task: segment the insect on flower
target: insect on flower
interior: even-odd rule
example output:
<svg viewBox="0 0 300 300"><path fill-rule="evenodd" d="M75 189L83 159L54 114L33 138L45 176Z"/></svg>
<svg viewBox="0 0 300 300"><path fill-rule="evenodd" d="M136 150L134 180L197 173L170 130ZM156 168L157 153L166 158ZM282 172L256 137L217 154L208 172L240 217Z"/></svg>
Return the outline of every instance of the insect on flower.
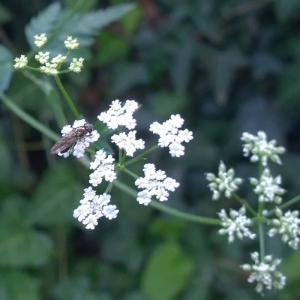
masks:
<svg viewBox="0 0 300 300"><path fill-rule="evenodd" d="M54 154L65 153L69 151L79 142L84 139L85 136L91 134L93 130L93 125L89 123L86 123L82 126L81 126L74 128L69 132L64 135L63 136L52 148L50 151L51 154Z"/></svg>

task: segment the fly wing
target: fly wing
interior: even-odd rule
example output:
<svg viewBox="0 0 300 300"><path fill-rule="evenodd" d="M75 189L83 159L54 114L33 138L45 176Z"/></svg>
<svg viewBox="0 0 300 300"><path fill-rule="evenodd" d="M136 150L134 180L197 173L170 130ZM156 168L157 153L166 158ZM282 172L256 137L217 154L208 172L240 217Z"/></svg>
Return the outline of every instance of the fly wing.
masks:
<svg viewBox="0 0 300 300"><path fill-rule="evenodd" d="M63 136L61 140L60 140L55 144L54 145L50 151L51 154L65 153L66 152L72 147L74 146L77 140L74 138L73 134L68 134L64 136Z"/></svg>

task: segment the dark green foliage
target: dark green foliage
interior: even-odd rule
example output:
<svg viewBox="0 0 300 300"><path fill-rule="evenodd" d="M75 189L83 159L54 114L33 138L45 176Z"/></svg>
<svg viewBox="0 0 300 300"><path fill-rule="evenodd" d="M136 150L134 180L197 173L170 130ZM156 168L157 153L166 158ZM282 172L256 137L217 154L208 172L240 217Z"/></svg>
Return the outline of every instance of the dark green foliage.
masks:
<svg viewBox="0 0 300 300"><path fill-rule="evenodd" d="M34 46L32 36L47 32L49 42L44 49L53 55L67 53L62 42L70 34L80 42L80 48L70 55L85 57L83 72L60 77L80 113L100 131L102 137L94 146L114 151L107 136L111 133L95 118L116 98L121 100L134 99L142 105L137 114L138 126L137 130L148 146L156 144L156 138L148 133L149 123L156 121L163 122L172 114L180 113L185 120L185 126L194 132L194 140L186 148L186 155L178 159L168 157L166 149L161 149L148 159L180 182L180 189L172 195L167 204L182 211L213 218L220 209L238 208L236 202L226 199L213 202L203 173L216 172L220 160L236 170L237 175L246 179L257 174L257 170L243 158L240 139L242 132L247 131L254 134L261 130L287 148L288 153L283 157L283 166L275 169L275 174L282 174L284 186L288 191L286 200L300 193L300 166L300 75L299 0L157 0L135 1L135 6L129 1L114 0L110 1L23 1L23 7L19 2L4 0L0 6L0 21L2 28L0 51L0 97L4 91L11 101L0 98L0 154L1 158L0 179L0 300L37 299L65 300L72 299L179 300L260 299L239 266L250 261L249 253L257 249L256 244L248 241L228 245L226 237L217 235L217 228L179 221L150 207L142 207L130 196L113 188L112 201L120 210L118 218L111 221L101 219L95 231L87 231L72 215L82 196L83 188L88 187L89 173L85 166L71 157L66 159L50 156L49 150L58 136L48 129L58 132L64 124L73 123L74 119L52 78L39 73L13 70L13 57L28 53L32 59L37 50ZM267 246L266 252L283 258L282 270L287 277L287 289L276 294L266 293L263 299L299 299L299 252L291 252L280 240L272 239ZM31 120L37 120L44 125L42 132L36 131L39 127L16 116L15 108L21 108ZM240 193L252 203L257 203L251 189L244 184ZM132 187L133 181L122 175L121 180ZM141 165L133 165L134 171L141 175ZM101 185L98 192L104 192L106 187ZM298 204L290 209L300 209Z"/></svg>
<svg viewBox="0 0 300 300"><path fill-rule="evenodd" d="M13 67L13 62L12 64L13 57L11 53L4 47L1 44L0 46L0 75L1 73L0 82L0 92L1 92L5 91L8 87L10 83L11 75L12 77Z"/></svg>

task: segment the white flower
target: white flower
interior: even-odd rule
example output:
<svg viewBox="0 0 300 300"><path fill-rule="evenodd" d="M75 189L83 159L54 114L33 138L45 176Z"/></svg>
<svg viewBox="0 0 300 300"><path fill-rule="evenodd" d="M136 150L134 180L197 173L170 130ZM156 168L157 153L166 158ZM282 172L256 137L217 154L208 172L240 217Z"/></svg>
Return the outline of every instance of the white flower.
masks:
<svg viewBox="0 0 300 300"><path fill-rule="evenodd" d="M87 147L88 148L91 143L96 141L98 140L100 136L98 132L95 130L90 131L92 132L87 132L86 134L79 138L74 147L72 147L67 151L63 153L59 153L57 154L64 157L68 157L71 153L76 157L79 158L83 156L84 156L85 151ZM72 131L72 130L81 127L85 127L83 126L87 123L86 122L83 118L82 120L75 120L72 126L68 125L64 126L61 131L63 137L64 136L68 134Z"/></svg>
<svg viewBox="0 0 300 300"><path fill-rule="evenodd" d="M284 189L280 187L281 181L281 176L278 176L274 178L271 176L270 171L269 169L264 169L261 175L261 177L259 181L255 178L250 178L250 183L254 185L255 185L255 187L254 192L259 195L258 201L261 202L273 202L277 204L281 203L282 199L281 195L285 193Z"/></svg>
<svg viewBox="0 0 300 300"><path fill-rule="evenodd" d="M74 39L70 36L64 41L65 47L69 50L73 50L78 48L79 46L79 42L78 44L77 38L74 38Z"/></svg>
<svg viewBox="0 0 300 300"><path fill-rule="evenodd" d="M87 229L94 229L98 222L98 218L105 217L111 220L111 219L116 218L119 211L115 205L110 205L111 195L105 193L102 195L96 195L96 192L91 188L93 187L89 187L84 190L83 198L80 202L80 206L76 209L75 209L73 213L73 217L77 219L84 224Z"/></svg>
<svg viewBox="0 0 300 300"><path fill-rule="evenodd" d="M211 182L208 186L213 193L213 200L218 200L223 192L226 198L230 198L232 193L238 189L238 184L239 186L242 182L242 178L234 178L234 169L229 169L226 173L226 168L225 164L221 161L219 166L218 177L217 177L212 173L207 173L206 175L206 179Z"/></svg>
<svg viewBox="0 0 300 300"><path fill-rule="evenodd" d="M222 235L228 234L228 242L230 243L234 241L235 237L235 236L240 239L247 237L251 239L253 239L257 236L251 232L248 228L248 227L252 225L251 219L247 218L245 215L246 211L244 207L243 207L238 211L234 210L230 210L229 216L227 216L227 214L223 208L218 215L222 221L222 226L225 227L221 229L217 232Z"/></svg>
<svg viewBox="0 0 300 300"><path fill-rule="evenodd" d="M179 157L184 155L184 151L185 147L181 144L184 142L188 142L193 139L193 133L187 129L183 130L178 130L183 126L184 121L179 114L175 115L171 115L170 119L166 121L161 124L157 122L152 123L149 130L155 134L159 135L158 145L161 147L169 147L169 152L172 157Z"/></svg>
<svg viewBox="0 0 300 300"><path fill-rule="evenodd" d="M90 169L94 170L94 172L90 174L90 178L89 183L94 186L96 186L102 183L103 177L106 181L111 182L116 179L117 176L115 171L114 170L114 163L115 159L110 155L107 155L103 149L100 150L96 152L94 161L90 163Z"/></svg>
<svg viewBox="0 0 300 300"><path fill-rule="evenodd" d="M35 55L35 59L41 64L44 64L48 62L49 61L50 53L51 52L39 52Z"/></svg>
<svg viewBox="0 0 300 300"><path fill-rule="evenodd" d="M28 59L25 55L21 55L19 58L15 58L14 61L15 61L14 68L17 69L21 69L26 67L28 63Z"/></svg>
<svg viewBox="0 0 300 300"><path fill-rule="evenodd" d="M66 62L66 59L67 57L60 54L59 53L56 57L52 58L51 63L54 64L58 64L56 65L63 63L65 60Z"/></svg>
<svg viewBox="0 0 300 300"><path fill-rule="evenodd" d="M74 72L77 73L81 72L81 70L83 67L83 63L84 59L82 58L73 58L71 64L70 62L69 70Z"/></svg>
<svg viewBox="0 0 300 300"><path fill-rule="evenodd" d="M282 236L282 240L284 243L288 242L288 245L295 250L299 249L298 248L299 243L300 227L299 229L300 219L298 218L299 212L300 211L288 211L283 215L281 209L277 207L275 210L275 213L278 218L273 219L270 221L270 225L272 225L276 227L270 229L268 233L270 237L272 237L277 234L283 235Z"/></svg>
<svg viewBox="0 0 300 300"><path fill-rule="evenodd" d="M118 100L114 100L110 106L109 110L106 112L102 112L98 117L98 119L106 124L107 124L108 128L112 129L114 130L118 128L118 126L124 126L128 129L130 130L135 128L136 124L136 120L133 118L133 114L138 107L138 103L136 101L132 100L127 100L123 106L123 108L120 101Z"/></svg>
<svg viewBox="0 0 300 300"><path fill-rule="evenodd" d="M39 48L40 48L47 42L47 38L45 33L43 33L39 35L35 35L34 38L34 44Z"/></svg>
<svg viewBox="0 0 300 300"><path fill-rule="evenodd" d="M156 171L154 164L144 164L143 172L144 170L145 177L141 177L136 180L135 185L139 188L144 190L138 193L137 197L137 201L142 204L147 205L149 204L152 196L154 196L160 201L164 201L168 200L169 195L169 191L173 191L180 185L174 179L167 177L164 171L160 170Z"/></svg>
<svg viewBox="0 0 300 300"><path fill-rule="evenodd" d="M41 65L40 70L44 73L48 75L57 75L59 71L58 71L57 67L58 69L58 65L57 63L53 63L47 62L42 66Z"/></svg>
<svg viewBox="0 0 300 300"><path fill-rule="evenodd" d="M142 139L136 140L136 131L129 131L129 133L127 134L123 132L119 134L116 134L111 137L111 141L117 145L120 149L124 149L126 151L126 155L132 157L134 153L137 149L144 149L145 145L145 143Z"/></svg>
<svg viewBox="0 0 300 300"><path fill-rule="evenodd" d="M144 190L139 192L138 192L137 196L137 200L139 203L140 204L147 206L151 201L151 194L147 191L149 190Z"/></svg>
<svg viewBox="0 0 300 300"><path fill-rule="evenodd" d="M286 277L280 272L276 270L277 266L280 265L281 261L280 259L276 259L272 260L272 255L266 255L263 259L259 260L259 253L255 252L251 254L252 261L254 261L254 265L245 264L240 267L245 271L252 271L248 279L249 283L257 282L256 288L255 288L257 292L262 293L264 289L271 290L272 288L277 289L283 289L286 283Z"/></svg>
<svg viewBox="0 0 300 300"><path fill-rule="evenodd" d="M276 141L272 140L268 143L266 133L259 130L257 136L247 133L243 133L241 140L245 142L243 148L244 156L249 157L250 155L250 161L253 162L261 161L263 166L267 166L268 159L276 163L281 164L281 160L280 160L279 156L285 152L285 147L276 147Z"/></svg>

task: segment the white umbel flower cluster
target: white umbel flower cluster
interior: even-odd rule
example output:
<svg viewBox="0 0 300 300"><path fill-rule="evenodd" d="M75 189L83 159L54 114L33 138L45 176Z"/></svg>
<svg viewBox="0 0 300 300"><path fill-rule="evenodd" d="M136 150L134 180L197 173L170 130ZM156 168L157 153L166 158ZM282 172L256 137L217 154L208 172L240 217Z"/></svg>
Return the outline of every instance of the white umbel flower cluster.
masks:
<svg viewBox="0 0 300 300"><path fill-rule="evenodd" d="M259 180L255 178L250 178L250 183L254 185L255 186L254 191L255 193L259 195L258 200L260 202L273 202L279 205L282 201L282 197L281 196L285 193L284 189L280 187L281 183L281 176L278 176L274 178L271 175L270 171L267 167L266 169L264 169Z"/></svg>
<svg viewBox="0 0 300 300"><path fill-rule="evenodd" d="M115 130L116 129L122 127L129 129L128 133L124 132L118 133L120 134L115 134L111 137L111 141L117 145L119 149L125 150L127 156L133 156L137 149L145 149L145 142L141 139L136 139L136 131L131 129L133 129L136 127L136 121L133 117L133 113L138 109L138 103L133 100L127 100L123 106L119 100L114 100L110 106L109 110L106 112L102 112L98 117L99 120L107 124L108 128Z"/></svg>
<svg viewBox="0 0 300 300"><path fill-rule="evenodd" d="M63 153L59 153L57 154L64 157L68 157L71 153L76 157L79 158L83 156L84 156L85 151L87 147L88 148L90 144L98 140L100 136L98 132L94 130L90 133L88 133L78 140L74 146L70 148L67 152ZM63 137L68 134L73 130L79 127L82 127L87 122L83 119L79 120L76 120L73 124L72 126L68 125L64 126L61 131Z"/></svg>
<svg viewBox="0 0 300 300"><path fill-rule="evenodd" d="M228 169L230 170L226 171L226 167L224 163L221 160L219 167L218 173L218 177L212 173L207 173L206 175L206 179L210 182L208 186L213 193L213 200L218 200L223 192L226 198L230 198L233 192L237 190L239 185L243 182L241 178L234 178L235 173L233 169Z"/></svg>
<svg viewBox="0 0 300 300"><path fill-rule="evenodd" d="M62 64L67 60L67 56L60 54L50 59L50 52L44 52L40 51L35 55L35 59L41 64L39 70L44 73L51 76L55 76L60 73ZM69 70L74 72L79 73L83 67L83 63L84 59L82 58L73 58L69 66ZM64 42L65 46L69 51L78 48L79 44L76 38L68 37ZM22 54L20 58L15 58L15 63L14 67L17 69L26 68L28 63L28 58ZM41 33L43 34L34 36L34 43L39 49L46 44L47 40L46 33ZM63 70L64 72L67 70Z"/></svg>
<svg viewBox="0 0 300 300"><path fill-rule="evenodd" d="M135 185L140 189L142 189L137 196L137 200L140 204L147 205L151 202L151 197L154 196L160 201L164 201L168 200L169 195L169 191L174 191L180 184L175 180L169 177L167 177L165 171L155 169L155 165L149 163L144 165L143 172L144 170L145 177L140 177L135 181Z"/></svg>
<svg viewBox="0 0 300 300"><path fill-rule="evenodd" d="M28 59L25 55L21 55L19 58L17 57L13 60L15 61L14 68L17 69L21 69L26 67L28 63Z"/></svg>
<svg viewBox="0 0 300 300"><path fill-rule="evenodd" d="M119 100L114 100L110 106L109 110L105 112L102 112L98 117L99 120L106 124L107 124L108 128L115 130L116 129L120 126L123 126L130 130L135 128L136 124L136 120L133 118L133 114L138 108L138 104L136 101L132 100L127 100L123 106Z"/></svg>
<svg viewBox="0 0 300 300"><path fill-rule="evenodd" d="M286 278L281 272L277 271L277 267L280 265L281 261L280 259L272 259L272 255L267 255L260 260L258 252L251 253L251 257L255 264L249 265L251 264L245 264L240 267L245 271L249 271L251 273L248 279L249 283L257 282L256 288L256 292L263 293L264 289L271 290L274 288L278 290L283 289L286 283Z"/></svg>
<svg viewBox="0 0 300 300"><path fill-rule="evenodd" d="M288 243L289 246L295 250L297 250L299 245L300 226L300 219L298 218L299 214L299 211L287 211L284 215L280 208L277 207L275 210L275 215L276 213L277 218L275 218L270 221L270 225L273 226L268 233L269 236L272 237L277 234L279 234L282 236L282 240L284 243Z"/></svg>
<svg viewBox="0 0 300 300"><path fill-rule="evenodd" d="M84 59L82 58L73 58L70 64L69 69L69 70L74 72L77 73L81 72L81 71L83 67L83 63Z"/></svg>
<svg viewBox="0 0 300 300"><path fill-rule="evenodd" d="M80 202L80 206L73 211L73 217L76 218L85 225L86 229L94 229L97 224L99 218L104 217L110 220L116 218L119 211L115 205L109 204L110 202L111 195L105 193L102 195L96 195L96 192L91 188L93 187L89 187L84 190L83 198Z"/></svg>
<svg viewBox="0 0 300 300"><path fill-rule="evenodd" d="M183 130L180 130L184 122L184 121L179 114L176 115L171 115L170 119L166 121L161 124L157 122L152 123L150 126L150 131L154 133L159 135L158 145L161 147L169 147L169 152L172 157L179 157L185 154L184 153L185 147L181 144L184 142L186 143L193 139L193 133L187 129Z"/></svg>
<svg viewBox="0 0 300 300"><path fill-rule="evenodd" d="M77 38L73 38L72 36L68 36L66 40L64 42L65 47L69 50L73 50L78 48L79 46L79 42L78 44Z"/></svg>
<svg viewBox="0 0 300 300"><path fill-rule="evenodd" d="M127 135L125 132L119 133L121 134L116 134L111 137L111 141L116 144L119 148L120 149L124 149L126 153L127 156L131 156L132 157L137 149L144 149L145 147L145 142L141 139L136 140L136 132L135 130L129 132Z"/></svg>
<svg viewBox="0 0 300 300"><path fill-rule="evenodd" d="M40 48L45 45L47 41L47 37L45 33L43 33L39 35L35 35L34 38L34 44L39 48Z"/></svg>
<svg viewBox="0 0 300 300"><path fill-rule="evenodd" d="M285 147L276 147L276 140L267 141L267 137L265 132L259 130L257 137L249 133L243 133L241 140L245 142L243 148L244 156L249 157L251 162L256 162L261 161L263 166L267 166L268 160L270 160L281 165L281 161L279 156L285 152Z"/></svg>
<svg viewBox="0 0 300 300"><path fill-rule="evenodd" d="M224 209L222 209L219 214L218 214L222 222L222 227L224 227L217 232L222 235L228 234L228 242L231 243L235 240L235 237L242 239L245 237L252 239L253 239L257 236L256 235L250 231L248 227L252 225L252 221L244 214L246 214L246 210L243 206L239 210L239 211L234 210L230 210L229 217Z"/></svg>
<svg viewBox="0 0 300 300"><path fill-rule="evenodd" d="M117 178L117 176L115 170L114 171L115 165L114 166L115 159L111 156L113 155L107 155L103 149L102 149L98 151L97 150L94 161L90 163L90 169L95 171L90 174L90 178L89 183L94 186L97 186L102 183L103 179L104 178L107 182L111 182Z"/></svg>

